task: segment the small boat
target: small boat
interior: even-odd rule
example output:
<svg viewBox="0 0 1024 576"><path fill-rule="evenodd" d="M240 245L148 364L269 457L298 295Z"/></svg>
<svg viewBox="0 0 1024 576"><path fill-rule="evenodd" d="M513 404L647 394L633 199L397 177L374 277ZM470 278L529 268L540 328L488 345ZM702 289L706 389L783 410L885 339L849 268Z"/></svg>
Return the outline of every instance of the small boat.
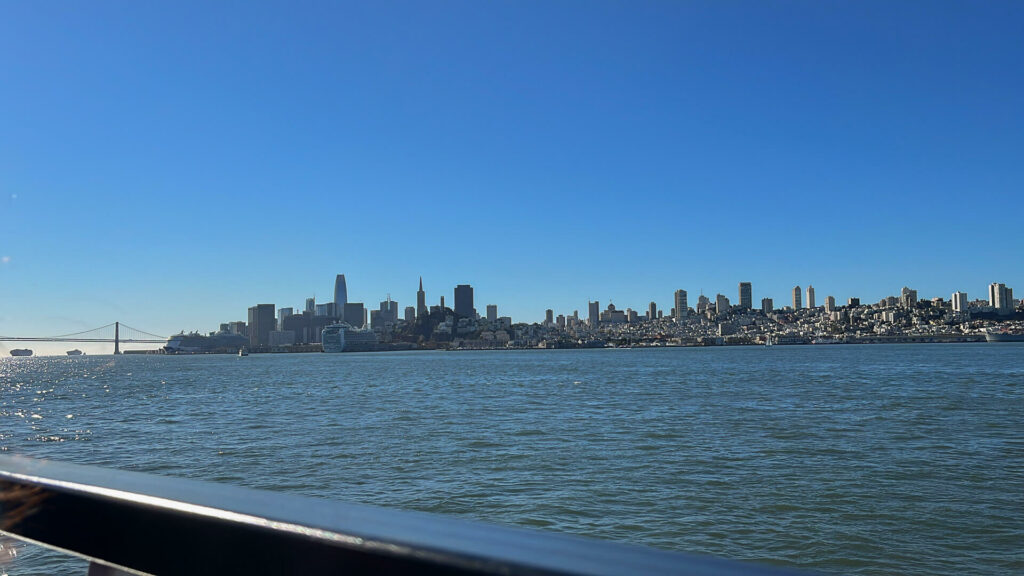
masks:
<svg viewBox="0 0 1024 576"><path fill-rule="evenodd" d="M238 354L239 357L249 356L249 352L244 348L240 348Z"/></svg>
<svg viewBox="0 0 1024 576"><path fill-rule="evenodd" d="M29 349L13 349L9 352L11 356L33 356L33 351Z"/></svg>
<svg viewBox="0 0 1024 576"><path fill-rule="evenodd" d="M72 350L66 351L67 356L76 356L83 355L83 351L76 349Z"/></svg>

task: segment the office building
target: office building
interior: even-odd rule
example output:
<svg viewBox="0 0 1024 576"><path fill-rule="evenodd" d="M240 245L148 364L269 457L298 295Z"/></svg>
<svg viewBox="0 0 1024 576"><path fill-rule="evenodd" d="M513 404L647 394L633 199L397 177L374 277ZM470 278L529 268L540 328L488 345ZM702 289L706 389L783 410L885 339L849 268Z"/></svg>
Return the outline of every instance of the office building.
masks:
<svg viewBox="0 0 1024 576"><path fill-rule="evenodd" d="M806 304L808 309L814 309L816 306L815 296L815 292L813 286L809 285L806 291Z"/></svg>
<svg viewBox="0 0 1024 576"><path fill-rule="evenodd" d="M835 298L830 295L825 298L825 311L828 313L834 312L836 304L835 303Z"/></svg>
<svg viewBox="0 0 1024 576"><path fill-rule="evenodd" d="M600 322L619 323L624 323L628 320L625 312L615 308L614 304L609 303L607 309L600 314Z"/></svg>
<svg viewBox="0 0 1024 576"><path fill-rule="evenodd" d="M594 301L592 302L588 301L588 322L591 327L596 327L599 323L600 316L599 301Z"/></svg>
<svg viewBox="0 0 1024 576"><path fill-rule="evenodd" d="M738 287L739 293L739 306L748 310L752 308L752 286L750 282L740 282Z"/></svg>
<svg viewBox="0 0 1024 576"><path fill-rule="evenodd" d="M492 323L497 321L498 316L497 305L491 304L486 306L486 315L487 321Z"/></svg>
<svg viewBox="0 0 1024 576"><path fill-rule="evenodd" d="M404 311L404 319L406 322L411 324L415 322L416 318L416 308L412 306L407 306Z"/></svg>
<svg viewBox="0 0 1024 576"><path fill-rule="evenodd" d="M419 288L417 292L417 302L416 313L418 316L422 316L428 313L425 297L425 293L423 289L422 278L420 276L419 283Z"/></svg>
<svg viewBox="0 0 1024 576"><path fill-rule="evenodd" d="M270 332L275 330L276 326L275 311L275 306L272 304L259 304L248 309L248 322L250 346L254 348L261 346L270 346Z"/></svg>
<svg viewBox="0 0 1024 576"><path fill-rule="evenodd" d="M648 319L652 321L657 319L657 307L655 302L650 302L648 312Z"/></svg>
<svg viewBox="0 0 1024 576"><path fill-rule="evenodd" d="M454 292L454 311L457 315L470 318L475 318L473 288L469 285L456 285Z"/></svg>
<svg viewBox="0 0 1024 576"><path fill-rule="evenodd" d="M344 313L342 316L344 322L355 328L361 328L365 326L366 312L363 303L358 303L346 302L344 309Z"/></svg>
<svg viewBox="0 0 1024 576"><path fill-rule="evenodd" d="M278 309L277 330L284 330L283 326L284 318L293 314L293 308L289 307Z"/></svg>
<svg viewBox="0 0 1024 576"><path fill-rule="evenodd" d="M968 310L968 304L967 293L957 291L951 295L952 310L957 313L966 313Z"/></svg>
<svg viewBox="0 0 1024 576"><path fill-rule="evenodd" d="M311 298L307 298L305 302L305 311L314 314L315 312L315 297Z"/></svg>
<svg viewBox="0 0 1024 576"><path fill-rule="evenodd" d="M860 299L856 297L852 297L848 299L847 307L859 307L861 304Z"/></svg>
<svg viewBox="0 0 1024 576"><path fill-rule="evenodd" d="M801 301L802 295L801 293L802 291L800 286L795 286L792 292L792 306L794 310L799 310L802 306Z"/></svg>
<svg viewBox="0 0 1024 576"><path fill-rule="evenodd" d="M347 288L345 276L343 273L336 276L334 292L334 298L335 310L338 311L344 310L344 305L348 302L347 295Z"/></svg>
<svg viewBox="0 0 1024 576"><path fill-rule="evenodd" d="M315 316L322 316L336 318L338 317L337 310L334 302L330 302L322 304L315 304Z"/></svg>
<svg viewBox="0 0 1024 576"><path fill-rule="evenodd" d="M547 326L551 326L554 321L553 310L548 308L545 312L545 316L544 325Z"/></svg>
<svg viewBox="0 0 1024 576"><path fill-rule="evenodd" d="M763 298L761 302L761 310L764 314L768 314L773 312L773 298Z"/></svg>
<svg viewBox="0 0 1024 576"><path fill-rule="evenodd" d="M555 321L556 326L561 330L564 330L566 326L566 320L565 316L560 314L561 315L558 315Z"/></svg>
<svg viewBox="0 0 1024 576"><path fill-rule="evenodd" d="M687 318L688 314L687 292L683 289L675 290L674 297L674 315L675 319L680 320Z"/></svg>
<svg viewBox="0 0 1024 576"><path fill-rule="evenodd" d="M698 297L697 314L704 314L710 307L710 300L702 294Z"/></svg>

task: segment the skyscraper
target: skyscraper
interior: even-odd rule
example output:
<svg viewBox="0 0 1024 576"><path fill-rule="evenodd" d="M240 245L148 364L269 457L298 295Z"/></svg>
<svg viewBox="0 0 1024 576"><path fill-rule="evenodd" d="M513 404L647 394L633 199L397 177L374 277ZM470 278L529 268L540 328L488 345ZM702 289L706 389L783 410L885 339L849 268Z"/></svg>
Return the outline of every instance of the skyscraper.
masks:
<svg viewBox="0 0 1024 576"><path fill-rule="evenodd" d="M657 306L655 302L650 302L649 306L648 317L652 321L657 319Z"/></svg>
<svg viewBox="0 0 1024 576"><path fill-rule="evenodd" d="M599 302L597 301L592 302L588 301L588 323L592 328L598 326L599 322L600 313Z"/></svg>
<svg viewBox="0 0 1024 576"><path fill-rule="evenodd" d="M836 306L835 298L830 295L825 298L825 311L830 313L834 311Z"/></svg>
<svg viewBox="0 0 1024 576"><path fill-rule="evenodd" d="M416 309L411 306L407 306L404 311L404 319L406 322L411 324L415 322L416 316Z"/></svg>
<svg viewBox="0 0 1024 576"><path fill-rule="evenodd" d="M809 285L806 291L807 299L807 308L811 309L815 308L815 292L813 286Z"/></svg>
<svg viewBox="0 0 1024 576"><path fill-rule="evenodd" d="M546 326L550 326L553 324L554 320L553 310L548 308L545 312L545 318L544 323Z"/></svg>
<svg viewBox="0 0 1024 576"><path fill-rule="evenodd" d="M471 318L475 316L473 301L473 288L469 285L456 285L454 292L454 312L458 315Z"/></svg>
<svg viewBox="0 0 1024 576"><path fill-rule="evenodd" d="M764 314L768 314L773 312L773 298L763 298L761 304L761 309Z"/></svg>
<svg viewBox="0 0 1024 576"><path fill-rule="evenodd" d="M798 310L802 308L801 301L801 288L799 285L794 287L792 294L793 309Z"/></svg>
<svg viewBox="0 0 1024 576"><path fill-rule="evenodd" d="M739 306L748 310L752 308L752 286L750 282L739 282Z"/></svg>
<svg viewBox="0 0 1024 576"><path fill-rule="evenodd" d="M275 306L272 304L259 304L248 309L248 317L249 339L251 347L268 346L270 342L270 332L275 330L276 326L275 313Z"/></svg>
<svg viewBox="0 0 1024 576"><path fill-rule="evenodd" d="M348 303L347 296L347 288L345 276L343 273L336 276L334 295L335 310L339 311L344 309L344 304Z"/></svg>
<svg viewBox="0 0 1024 576"><path fill-rule="evenodd" d="M715 310L717 314L723 314L729 311L730 307L731 307L727 297L721 294L717 294L715 304L716 308Z"/></svg>
<svg viewBox="0 0 1024 576"><path fill-rule="evenodd" d="M365 326L366 314L363 303L355 303L349 302L345 304L343 317L345 322L355 328L361 328Z"/></svg>
<svg viewBox="0 0 1024 576"><path fill-rule="evenodd" d="M425 293L423 289L422 276L420 276L419 283L419 288L417 292L417 305L416 312L417 316L422 316L427 314L427 309L425 297Z"/></svg>
<svg viewBox="0 0 1024 576"><path fill-rule="evenodd" d="M305 302L305 311L311 314L315 313L315 297L311 298L307 298Z"/></svg>
<svg viewBox="0 0 1024 576"><path fill-rule="evenodd" d="M687 318L688 314L687 292L683 289L679 289L674 292L675 319L679 320Z"/></svg>
<svg viewBox="0 0 1024 576"><path fill-rule="evenodd" d="M490 304L486 306L486 317L488 322L496 322L498 317L497 314L497 305Z"/></svg>
<svg viewBox="0 0 1024 576"><path fill-rule="evenodd" d="M951 300L953 311L959 313L967 312L968 304L967 293L958 291L952 294Z"/></svg>
<svg viewBox="0 0 1024 576"><path fill-rule="evenodd" d="M994 307L999 314L1007 314L1013 311L1012 293L1011 289L1000 283L992 283L988 289L990 306Z"/></svg>

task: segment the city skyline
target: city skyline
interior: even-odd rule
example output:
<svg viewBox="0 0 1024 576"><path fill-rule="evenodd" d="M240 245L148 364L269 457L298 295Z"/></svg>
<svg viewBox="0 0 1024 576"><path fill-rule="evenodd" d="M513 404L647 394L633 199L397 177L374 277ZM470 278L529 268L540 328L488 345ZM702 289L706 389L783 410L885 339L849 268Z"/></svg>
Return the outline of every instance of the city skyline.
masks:
<svg viewBox="0 0 1024 576"><path fill-rule="evenodd" d="M1017 136L1024 132L1024 80L1012 73L1024 43L1014 25L1024 19L1024 6L1006 1L974 6L936 2L927 9L869 1L855 6L682 4L601 5L582 10L576 4L303 6L267 2L242 9L186 2L171 6L132 4L67 5L45 10L20 2L0 6L0 60L9 90L0 91L6 121L0 133L0 334L53 335L121 321L157 333L215 329L219 321L245 320L248 307L264 302L301 310L306 296L330 301L333 273L346 272L348 299L372 308L389 293L401 306L416 305L415 282L422 273L429 306L460 283L473 285L476 309L497 303L501 315L529 321L585 309L589 299L644 311L652 301L668 312L676 289L738 302L737 282L752 282L752 306L769 297L780 307L790 301L792 287L813 285L819 299L876 301L910 285L926 299L960 292L983 299L991 282L1024 286L1017 248L1024 239L1011 208L1024 179Z"/></svg>

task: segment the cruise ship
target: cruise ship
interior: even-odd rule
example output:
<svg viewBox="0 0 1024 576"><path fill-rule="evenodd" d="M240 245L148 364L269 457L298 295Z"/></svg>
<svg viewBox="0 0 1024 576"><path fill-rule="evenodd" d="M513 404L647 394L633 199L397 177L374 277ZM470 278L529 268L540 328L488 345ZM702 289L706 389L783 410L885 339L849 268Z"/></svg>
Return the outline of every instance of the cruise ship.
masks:
<svg viewBox="0 0 1024 576"><path fill-rule="evenodd" d="M985 337L987 342L1024 342L1024 333L1018 332L1013 332L1006 330L998 330L990 329L985 331Z"/></svg>
<svg viewBox="0 0 1024 576"><path fill-rule="evenodd" d="M376 334L371 330L357 329L345 323L329 325L322 330L322 343L324 352L346 352L375 351L378 341Z"/></svg>
<svg viewBox="0 0 1024 576"><path fill-rule="evenodd" d="M242 348L249 344L249 339L238 334L220 332L207 337L196 333L174 335L168 339L167 344L163 347L163 351L168 354L236 353Z"/></svg>

